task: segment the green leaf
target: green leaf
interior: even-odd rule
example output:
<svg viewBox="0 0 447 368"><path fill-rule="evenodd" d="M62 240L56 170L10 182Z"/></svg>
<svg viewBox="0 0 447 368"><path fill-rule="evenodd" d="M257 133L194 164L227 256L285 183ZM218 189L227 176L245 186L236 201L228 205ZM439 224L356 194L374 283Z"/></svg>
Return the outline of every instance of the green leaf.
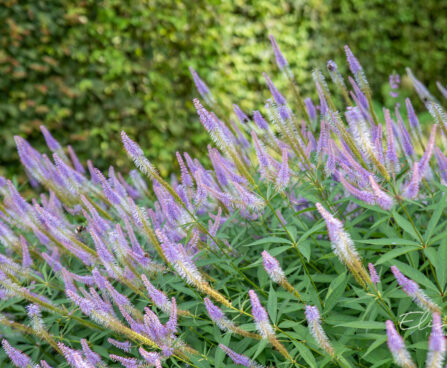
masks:
<svg viewBox="0 0 447 368"><path fill-rule="evenodd" d="M424 235L424 240L427 244L428 243L432 235L435 228L438 223L444 209L447 203L446 199L445 198L445 194L442 194L440 199L438 201L438 205L437 203L436 209L430 219L428 224L427 229Z"/></svg>
<svg viewBox="0 0 447 368"><path fill-rule="evenodd" d="M361 321L355 320L357 321L353 321L341 323L336 325L336 327L346 327L350 328L367 329L379 329L384 330L385 326L384 322L370 321Z"/></svg>
<svg viewBox="0 0 447 368"><path fill-rule="evenodd" d="M417 233L410 222L404 218L395 211L393 211L393 216L399 226L407 233L412 236L415 240L420 241L420 239Z"/></svg>
<svg viewBox="0 0 447 368"><path fill-rule="evenodd" d="M271 283L268 298L267 308L271 321L275 324L276 324L277 310L277 295L275 290L274 289L272 284Z"/></svg>
<svg viewBox="0 0 447 368"><path fill-rule="evenodd" d="M346 273L342 273L331 282L328 289L325 300L325 305L324 312L327 313L333 308L334 308L345 289L347 281Z"/></svg>
<svg viewBox="0 0 447 368"><path fill-rule="evenodd" d="M301 356L309 365L309 366L313 368L313 367L317 368L318 366L314 356L313 355L309 348L308 348L304 345L298 342L294 341L293 341Z"/></svg>
<svg viewBox="0 0 447 368"><path fill-rule="evenodd" d="M447 261L447 238L445 238L441 243L441 244L438 249L437 255L438 255L437 259L436 270L437 277L442 289L445 290L447 279L447 273L446 269Z"/></svg>
<svg viewBox="0 0 447 368"><path fill-rule="evenodd" d="M251 243L246 244L242 245L246 247L264 244L268 243L277 244L292 244L290 240L278 237L266 237L264 238L263 238Z"/></svg>
<svg viewBox="0 0 447 368"><path fill-rule="evenodd" d="M382 264L403 254L421 249L420 247L414 247L406 246L408 247L404 247L393 249L389 251L380 257L375 263L378 265L378 264Z"/></svg>

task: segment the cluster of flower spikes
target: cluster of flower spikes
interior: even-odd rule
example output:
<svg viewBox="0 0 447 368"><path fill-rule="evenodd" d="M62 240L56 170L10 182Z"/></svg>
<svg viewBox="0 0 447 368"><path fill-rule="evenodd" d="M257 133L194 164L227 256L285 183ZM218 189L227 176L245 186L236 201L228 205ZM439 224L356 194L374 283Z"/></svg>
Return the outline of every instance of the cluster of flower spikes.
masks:
<svg viewBox="0 0 447 368"><path fill-rule="evenodd" d="M443 141L447 122L446 115L441 106L409 69L408 74L418 94L435 121L427 145L423 144L422 131L410 100L406 100L407 129L400 106L396 105L393 117L389 110L384 109L385 125L380 123L372 105L371 92L361 66L348 47L346 53L353 78L349 78L350 92L334 61L328 63L328 72L348 105L345 123L332 98L323 74L317 69L313 74L319 98L318 109L310 99L303 99L286 61L272 36L277 64L291 82L302 119L297 116L267 74L263 75L273 97L266 102L265 111L270 125L259 111L254 111L251 118L234 104L237 121L225 122L210 110L217 106L209 89L192 69L193 78L208 108L195 98L194 103L200 120L217 147L208 147L212 171L185 153L177 153L181 174L180 179L164 180L143 153L142 149L123 132L122 139L125 150L140 171L151 180L155 200L152 209L138 205L138 200L151 195L144 179L135 171L130 175L131 185L111 167L106 175L87 161L87 172L70 146L66 152L45 127L41 128L49 148L53 153L53 160L37 151L23 138L15 137L19 156L33 185L42 185L49 193L30 203L23 198L11 181L0 178L0 190L3 200L0 210L0 238L8 252L1 257L0 290L2 298L19 297L48 311L71 318L67 311L22 285L38 277L31 256L47 263L63 282L66 295L85 315L127 340L111 343L126 352L134 342L156 350L151 353L140 347L139 358L111 355L112 359L127 367L160 366L162 361L171 356L188 362L188 354L200 354L176 336L177 315L189 317L191 313L176 309L176 301L154 287L148 278L152 275L173 272L202 294L210 317L222 329L257 339L267 339L288 361L293 359L278 340L264 308L253 290L246 294L252 305L252 316L259 334L249 333L228 320L221 309L210 300L233 309L232 303L210 285L211 277L196 266L195 257L202 251L230 256L235 253L230 245L215 236L220 228L236 211L244 221L258 218L269 203L260 190L261 185L272 185L297 209L306 205L306 200L294 196L293 185L303 180L311 181L324 201L328 190L320 185L321 169L334 186L340 183L345 189L345 196L351 195L368 204L376 204L387 211L404 198L414 199L421 195L419 188L423 180L429 181L436 173L447 182L447 159L434 141L438 125ZM334 252L365 289L380 281L372 264L368 275L354 246L342 223L321 204L316 206L326 223ZM34 311L29 313L40 336L64 356L72 367L98 367L102 364L84 341L81 351L56 343ZM336 360L334 349L322 327L320 314L316 306L306 305L306 317L310 331L321 348ZM436 313L440 310L415 283L393 269L397 281L419 306ZM171 317L164 326L150 308L140 312L116 286L123 285ZM271 279L296 295L300 295L288 281L278 262L268 254L263 254L264 266ZM398 364L410 366L400 345L387 322L390 339L390 349ZM78 275L68 269L64 262L66 256L75 257L91 270L90 274ZM69 220L67 214L84 216L86 232L93 242L92 248ZM34 364L23 354L13 348L5 340L4 347L14 364ZM221 344L221 347L236 364L257 367L256 363ZM443 359L445 348L434 341L429 359L432 366ZM212 219L207 228L197 218L202 214L209 214ZM30 246L30 234L37 238L42 247ZM150 250L140 245L139 236L153 246ZM439 170L429 163L434 152ZM2 317L1 322L11 326L15 323ZM286 225L279 212L274 211L281 224ZM10 256L20 254L21 265ZM41 361L40 366L46 368L49 364ZM419 158L418 149L424 153Z"/></svg>

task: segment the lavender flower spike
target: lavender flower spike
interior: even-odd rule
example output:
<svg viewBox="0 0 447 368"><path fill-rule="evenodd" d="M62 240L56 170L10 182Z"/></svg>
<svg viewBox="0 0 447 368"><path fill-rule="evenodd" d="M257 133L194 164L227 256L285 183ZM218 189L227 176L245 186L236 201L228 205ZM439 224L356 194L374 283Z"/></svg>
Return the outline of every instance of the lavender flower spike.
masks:
<svg viewBox="0 0 447 368"><path fill-rule="evenodd" d="M283 271L277 259L271 256L267 251L263 251L262 253L263 263L264 268L267 273L272 280L277 283L280 284L285 280L285 276Z"/></svg>
<svg viewBox="0 0 447 368"><path fill-rule="evenodd" d="M30 358L26 355L17 349L13 348L8 342L6 339L3 339L2 342L3 347L5 351L5 352L11 360L14 365L19 368L23 368L29 366L32 362Z"/></svg>
<svg viewBox="0 0 447 368"><path fill-rule="evenodd" d="M405 198L413 199L418 195L419 191L419 185L421 178L420 174L419 173L419 165L416 161L413 165L412 176L410 180L403 190L403 194Z"/></svg>
<svg viewBox="0 0 447 368"><path fill-rule="evenodd" d="M286 105L286 101L285 99L278 90L270 78L266 73L263 73L263 75L266 81L274 100L275 101L277 105L281 106L282 105Z"/></svg>
<svg viewBox="0 0 447 368"><path fill-rule="evenodd" d="M310 331L312 335L315 339L320 347L324 349L329 355L334 356L335 353L333 348L329 341L327 336L321 325L321 321L320 314L317 307L313 306L307 305L305 311L306 320L307 320Z"/></svg>
<svg viewBox="0 0 447 368"><path fill-rule="evenodd" d="M226 346L222 344L219 344L219 348L223 350L233 361L236 365L241 365L245 367L252 368L261 368L262 366L252 361L252 360L245 356L237 353Z"/></svg>
<svg viewBox="0 0 447 368"><path fill-rule="evenodd" d="M253 316L256 323L257 329L264 338L268 338L274 335L273 329L269 321L268 316L266 310L262 306L256 293L252 290L250 290L249 293Z"/></svg>
<svg viewBox="0 0 447 368"><path fill-rule="evenodd" d="M416 304L423 309L432 313L440 313L440 307L433 302L420 288L418 284L412 280L405 277L396 266L391 266L391 270L395 277L398 283L406 294L411 297Z"/></svg>
<svg viewBox="0 0 447 368"><path fill-rule="evenodd" d="M368 83L364 74L363 69L359 62L350 49L349 46L345 45L344 47L349 67L356 80L357 84L363 89L368 86Z"/></svg>
<svg viewBox="0 0 447 368"><path fill-rule="evenodd" d="M390 320L386 320L386 328L388 340L388 347L393 356L395 363L399 366L405 368L416 368L416 366L413 362L409 353L406 349L403 339L398 333L395 328L393 322Z"/></svg>
<svg viewBox="0 0 447 368"><path fill-rule="evenodd" d="M443 333L442 326L443 328L441 317L439 313L434 313L433 316L432 326L432 330L431 334L429 338L429 345L428 343L429 350L426 363L426 368L441 368L445 357L446 349L446 339Z"/></svg>
<svg viewBox="0 0 447 368"><path fill-rule="evenodd" d="M431 157L432 156L435 145L435 137L437 125L435 123L432 128L429 139L427 144L426 149L421 159L420 159L418 168L419 170L419 174L421 178L425 175L427 170L429 166L429 162Z"/></svg>
<svg viewBox="0 0 447 368"><path fill-rule="evenodd" d="M194 83L199 93L205 100L209 105L211 105L215 102L214 98L205 82L201 79L196 71L191 67L189 67L190 72L193 78Z"/></svg>
<svg viewBox="0 0 447 368"><path fill-rule="evenodd" d="M282 162L279 170L277 175L276 184L276 189L278 192L282 192L287 186L289 184L290 176L289 168L288 163L288 155L287 151L284 147L282 150Z"/></svg>
<svg viewBox="0 0 447 368"><path fill-rule="evenodd" d="M375 197L375 202L382 208L386 210L390 210L392 208L393 204L393 198L387 194L382 190L374 179L373 176L369 176L369 181Z"/></svg>
<svg viewBox="0 0 447 368"><path fill-rule="evenodd" d="M380 278L379 275L378 275L374 265L372 263L368 263L368 267L371 279L371 281L375 284L379 283L380 282Z"/></svg>
<svg viewBox="0 0 447 368"><path fill-rule="evenodd" d="M124 147L128 155L133 161L138 168L146 175L150 177L155 173L156 173L156 169L154 167L144 155L143 151L138 144L131 140L123 130L121 136Z"/></svg>
<svg viewBox="0 0 447 368"><path fill-rule="evenodd" d="M269 35L270 40L274 51L276 62L279 68L282 70L288 67L288 63L281 51L274 36L273 35Z"/></svg>
<svg viewBox="0 0 447 368"><path fill-rule="evenodd" d="M330 239L332 248L334 252L338 257L342 263L346 265L360 284L365 285L370 283L370 278L363 266L359 255L349 234L344 230L342 222L329 213L319 202L315 205L325 221L328 230L328 234Z"/></svg>

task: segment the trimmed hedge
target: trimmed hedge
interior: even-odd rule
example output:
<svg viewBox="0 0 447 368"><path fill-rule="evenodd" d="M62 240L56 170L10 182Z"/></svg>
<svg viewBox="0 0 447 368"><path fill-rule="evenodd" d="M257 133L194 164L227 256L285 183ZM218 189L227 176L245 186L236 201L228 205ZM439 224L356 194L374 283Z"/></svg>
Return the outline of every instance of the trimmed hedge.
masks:
<svg viewBox="0 0 447 368"><path fill-rule="evenodd" d="M123 128L139 140L150 158L155 158L163 174L171 170L173 152L186 149L195 156L205 152L207 138L201 131L190 100L196 95L187 67L192 65L213 90L221 105L231 112L231 103L236 102L248 112L268 95L260 72L269 71L279 87L285 87L285 81L278 77L272 54L267 46L269 33L275 34L305 92L310 88L309 72L314 66L323 67L329 56L340 55L340 68L344 68L342 46L348 42L364 63L367 74L372 65L379 76L373 80L386 80L387 71L403 72L403 66L410 66L427 82L440 78L446 54L447 5L435 0L417 1L354 1L342 0L327 2L315 0L308 2L254 0L248 4L242 1L170 0L102 0L62 0L57 2L8 0L0 6L0 19L3 25L0 29L0 124L0 139L6 143L0 153L1 173L15 174L18 160L12 141L5 139L13 134L25 136L38 147L44 143L39 134L39 125L45 124L63 144L71 142L77 146L81 157L94 159L97 166L102 167L113 161L120 168L124 162L117 132Z"/></svg>

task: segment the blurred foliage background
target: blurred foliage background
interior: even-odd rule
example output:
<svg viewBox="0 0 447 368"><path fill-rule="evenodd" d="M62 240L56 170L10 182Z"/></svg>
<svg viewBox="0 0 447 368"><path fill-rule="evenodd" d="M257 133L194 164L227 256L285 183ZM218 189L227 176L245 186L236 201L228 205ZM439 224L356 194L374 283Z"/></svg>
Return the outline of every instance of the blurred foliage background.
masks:
<svg viewBox="0 0 447 368"><path fill-rule="evenodd" d="M379 100L386 99L388 76L393 71L403 74L405 65L411 67L419 78L433 88L436 79L446 83L445 70L447 43L447 2L436 0L331 0L254 0L250 1L160 0L2 0L0 4L0 136L3 146L0 152L0 175L22 174L12 138L15 133L24 136L40 149L45 144L38 127L44 123L63 145L71 143L83 159L92 158L98 167L103 168L112 163L125 171L128 163L121 147L119 132L123 128L142 145L149 157L165 173L173 168L175 150L187 151L202 157L206 152L207 139L195 115L190 99L197 95L187 68L193 66L211 88L216 98L231 115L231 103L237 103L247 112L262 105L268 93L261 73L267 70L280 88L287 84L276 68L268 38L270 32L275 35L306 95L313 95L311 71L314 67L325 68L327 59L333 59L346 71L343 46L348 43L363 65Z"/></svg>

